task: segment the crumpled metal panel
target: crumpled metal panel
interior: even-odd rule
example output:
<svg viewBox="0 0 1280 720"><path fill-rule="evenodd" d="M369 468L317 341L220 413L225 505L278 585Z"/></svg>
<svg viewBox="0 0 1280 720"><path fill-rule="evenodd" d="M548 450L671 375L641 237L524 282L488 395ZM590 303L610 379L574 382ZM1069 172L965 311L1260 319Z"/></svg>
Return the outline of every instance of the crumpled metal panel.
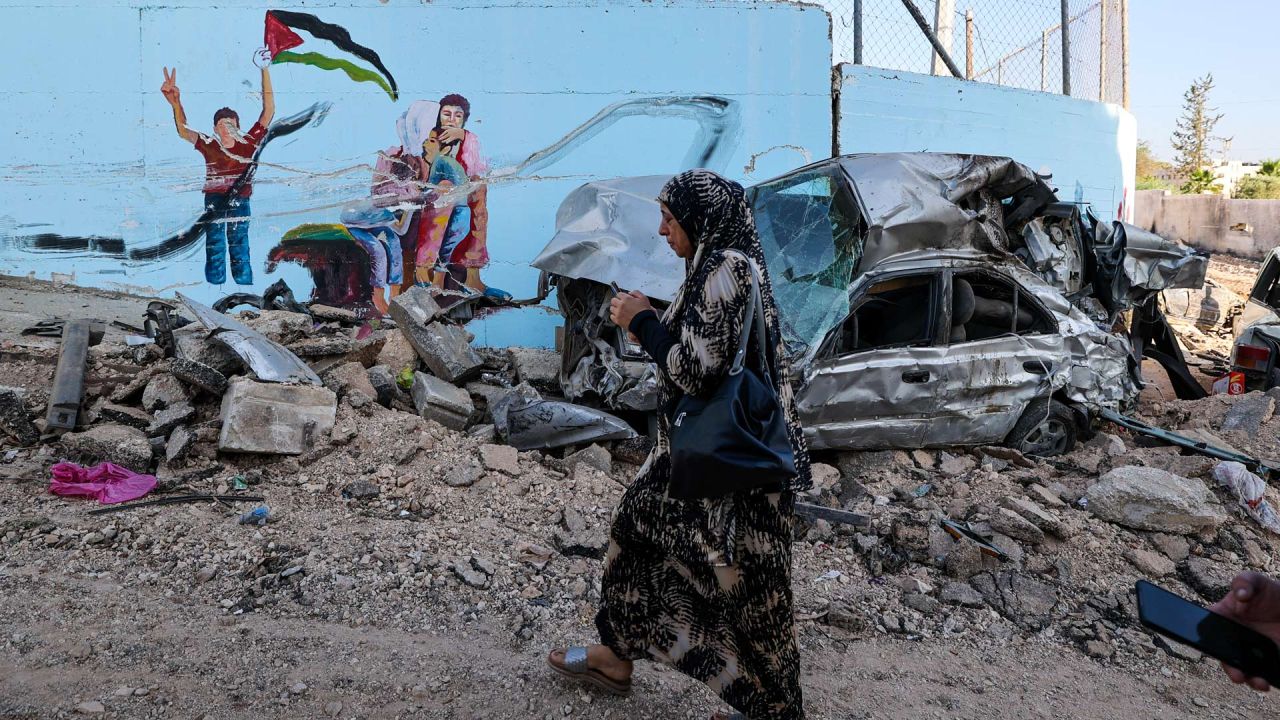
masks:
<svg viewBox="0 0 1280 720"><path fill-rule="evenodd" d="M1029 167L1008 158L972 155L921 153L890 153L846 156L838 161L854 185L868 229L861 267L868 268L895 254L923 249L974 249L1001 254L1008 253L1008 242L1001 224L1000 200L1041 181Z"/></svg>
<svg viewBox="0 0 1280 720"><path fill-rule="evenodd" d="M289 382L320 385L322 381L309 366L290 350L234 319L194 300L178 292L177 296L186 307L210 332L210 336L226 345L239 356L259 380L266 382Z"/></svg>
<svg viewBox="0 0 1280 720"><path fill-rule="evenodd" d="M1209 260L1207 255L1197 253L1189 247L1126 223L1116 221L1114 230L1124 238L1125 255L1123 266L1133 288L1151 291L1180 288L1201 288L1205 281Z"/></svg>
<svg viewBox="0 0 1280 720"><path fill-rule="evenodd" d="M571 192L557 211L555 236L531 263L538 269L568 278L589 279L603 283L615 282L624 289L642 291L647 297L671 301L684 278L684 262L673 254L657 231L660 221L660 210L656 197L670 176L642 176L587 183Z"/></svg>
<svg viewBox="0 0 1280 720"><path fill-rule="evenodd" d="M620 419L601 410L565 402L545 400L519 403L506 410L507 443L520 450L546 449L571 445L635 438L637 434L631 427Z"/></svg>

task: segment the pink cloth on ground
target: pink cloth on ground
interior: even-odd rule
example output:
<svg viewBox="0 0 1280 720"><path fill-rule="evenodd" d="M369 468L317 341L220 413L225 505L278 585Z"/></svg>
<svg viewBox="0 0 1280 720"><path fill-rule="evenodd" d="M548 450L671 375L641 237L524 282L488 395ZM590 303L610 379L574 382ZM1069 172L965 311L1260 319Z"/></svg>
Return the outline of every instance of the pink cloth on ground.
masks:
<svg viewBox="0 0 1280 720"><path fill-rule="evenodd" d="M146 496L158 482L154 476L135 473L128 469L106 462L90 468L67 462L60 462L51 468L50 492L60 495L93 497L103 504L111 504L124 502Z"/></svg>

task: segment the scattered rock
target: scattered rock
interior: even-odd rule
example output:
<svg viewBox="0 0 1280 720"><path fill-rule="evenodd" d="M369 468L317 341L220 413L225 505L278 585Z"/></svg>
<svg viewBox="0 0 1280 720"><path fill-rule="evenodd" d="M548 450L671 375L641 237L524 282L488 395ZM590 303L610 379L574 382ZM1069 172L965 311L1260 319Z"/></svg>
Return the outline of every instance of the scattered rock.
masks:
<svg viewBox="0 0 1280 720"><path fill-rule="evenodd" d="M484 471L477 465L468 463L464 463L453 467L447 470L443 477L444 482L451 487L468 487L472 485L484 475Z"/></svg>
<svg viewBox="0 0 1280 720"><path fill-rule="evenodd" d="M956 543L952 550L947 555L944 562L944 568L947 575L957 579L966 580L981 572L991 563L996 562L984 556L975 543L966 539Z"/></svg>
<svg viewBox="0 0 1280 720"><path fill-rule="evenodd" d="M349 483L343 487L341 494L343 498L361 501L366 501L378 497L381 492L379 486L367 481L362 480L358 480Z"/></svg>
<svg viewBox="0 0 1280 720"><path fill-rule="evenodd" d="M1085 642L1084 648L1087 654L1095 658L1106 659L1111 657L1114 653L1114 646L1110 643L1097 640L1090 640Z"/></svg>
<svg viewBox="0 0 1280 720"><path fill-rule="evenodd" d="M75 711L80 714L93 715L102 714L106 712L105 706L100 701L87 701L79 703L75 707Z"/></svg>
<svg viewBox="0 0 1280 720"><path fill-rule="evenodd" d="M1102 519L1135 529L1187 534L1218 527L1227 519L1225 512L1202 481L1180 477L1171 473L1153 468L1126 466L1109 471L1087 490L1089 510Z"/></svg>
<svg viewBox="0 0 1280 720"><path fill-rule="evenodd" d="M152 449L147 437L141 430L123 425L110 424L97 426L83 432L74 432L63 435L60 442L68 455L85 465L92 465L105 461L142 473L148 472L152 462Z"/></svg>
<svg viewBox="0 0 1280 720"><path fill-rule="evenodd" d="M938 468L941 473L947 477L954 477L962 475L973 470L977 467L977 462L971 455L961 455L957 456L944 452L941 455L941 461Z"/></svg>
<svg viewBox="0 0 1280 720"><path fill-rule="evenodd" d="M984 605L984 597L968 583L960 582L949 582L944 586L939 595L939 599L946 604L977 608Z"/></svg>
<svg viewBox="0 0 1280 720"><path fill-rule="evenodd" d="M454 564L451 569L454 574L467 585L476 588L486 588L489 582L489 576L477 570L473 569L470 565L459 562Z"/></svg>
<svg viewBox="0 0 1280 720"><path fill-rule="evenodd" d="M420 372L415 372L411 393L415 407L422 417L435 421L453 430L463 430L475 408L466 389L459 388L437 377Z"/></svg>
<svg viewBox="0 0 1280 720"><path fill-rule="evenodd" d="M152 417L147 413L137 408L109 403L102 406L99 411L100 416L104 419L139 429L145 430L152 422Z"/></svg>
<svg viewBox="0 0 1280 720"><path fill-rule="evenodd" d="M584 464L607 474L612 473L612 457L606 449L596 443L569 456L565 460L566 469L571 473L576 471L578 465Z"/></svg>
<svg viewBox="0 0 1280 720"><path fill-rule="evenodd" d="M205 566L196 573L195 578L198 583L206 583L216 578L219 570L217 566Z"/></svg>
<svg viewBox="0 0 1280 720"><path fill-rule="evenodd" d="M196 361L183 358L173 358L170 362L170 371L178 380L201 389L213 395L223 395L227 388L228 382L225 375L212 367Z"/></svg>
<svg viewBox="0 0 1280 720"><path fill-rule="evenodd" d="M154 412L174 405L189 403L191 398L185 386L173 374L166 372L162 372L154 375L149 379L142 394L142 405L148 412Z"/></svg>
<svg viewBox="0 0 1280 720"><path fill-rule="evenodd" d="M443 312L435 299L432 289L420 286L414 286L391 300L389 304L389 313L399 328L405 328L411 326L426 326L443 316Z"/></svg>
<svg viewBox="0 0 1280 720"><path fill-rule="evenodd" d="M462 327L438 321L424 326L419 324L400 324L400 329L406 335L417 354L433 375L450 383L457 383L479 374L485 362L470 344L467 332Z"/></svg>
<svg viewBox="0 0 1280 720"><path fill-rule="evenodd" d="M208 338L208 330L197 322L174 331L176 350L176 357L170 361L170 367L184 364L175 361L181 360L193 362L200 366L211 368L224 378L244 370L243 362L232 350L222 343ZM181 381L201 387L199 383L189 380L177 375ZM213 394L221 394L222 390L204 387Z"/></svg>
<svg viewBox="0 0 1280 720"><path fill-rule="evenodd" d="M844 602L834 600L829 603L824 619L826 624L854 633L859 633L866 629L867 624L865 618L858 612L854 606Z"/></svg>
<svg viewBox="0 0 1280 720"><path fill-rule="evenodd" d="M222 425L219 437L219 448L226 451L252 453L297 455L313 448L321 438L327 437L335 423L337 403L336 395L326 388L307 385L289 385L256 382L239 376L231 382L221 406Z"/></svg>
<svg viewBox="0 0 1280 720"><path fill-rule="evenodd" d="M1175 563L1180 562L1188 557L1190 550L1190 544L1184 537L1161 533L1157 533L1148 536L1149 542Z"/></svg>
<svg viewBox="0 0 1280 720"><path fill-rule="evenodd" d="M196 409L188 404L183 403L169 406L157 412L147 428L147 435L153 437L166 436L180 425L187 424L196 418Z"/></svg>
<svg viewBox="0 0 1280 720"><path fill-rule="evenodd" d="M1237 398L1225 415L1220 429L1224 432L1240 431L1254 437L1263 423L1270 419L1274 414L1276 403L1275 399L1263 392L1253 391Z"/></svg>
<svg viewBox="0 0 1280 720"><path fill-rule="evenodd" d="M518 451L514 448L506 445L486 444L481 446L479 450L481 461L486 469L502 472L514 477L521 474Z"/></svg>
<svg viewBox="0 0 1280 720"><path fill-rule="evenodd" d="M1047 627L1052 619L1052 611L1057 602L1057 597L1053 587L1039 580L1011 571L1001 571L993 573L982 573L972 578L971 583L991 606L1007 618L1028 630L1037 631Z"/></svg>
<svg viewBox="0 0 1280 720"><path fill-rule="evenodd" d="M355 324L359 322L359 316L355 312L351 310L314 303L307 307L313 318L323 321L338 322L350 324Z"/></svg>
<svg viewBox="0 0 1280 720"><path fill-rule="evenodd" d="M366 371L367 380L375 393L373 397L384 407L390 407L395 398L400 397L400 391L396 382L395 376L389 367L385 365L376 365Z"/></svg>
<svg viewBox="0 0 1280 720"><path fill-rule="evenodd" d="M170 463L185 459L196 445L198 437L185 426L177 426L170 434L165 447L165 453L166 461Z"/></svg>
<svg viewBox="0 0 1280 720"><path fill-rule="evenodd" d="M1162 577L1172 574L1176 568L1175 563L1162 555L1142 549L1130 549L1125 552L1125 557L1137 568L1149 577Z"/></svg>
<svg viewBox="0 0 1280 720"><path fill-rule="evenodd" d="M1179 576L1204 599L1210 602L1215 602L1223 598L1230 589L1230 585L1236 573L1233 569L1202 557L1191 557L1179 566Z"/></svg>
<svg viewBox="0 0 1280 720"><path fill-rule="evenodd" d="M321 375L324 386L336 393L339 398L344 397L349 393L358 392L371 399L380 399L379 393L370 380L369 373L359 362L346 362L334 366L324 371Z"/></svg>
<svg viewBox="0 0 1280 720"><path fill-rule="evenodd" d="M1000 507L1014 512L1044 532L1065 540L1071 533L1070 527L1063 522L1061 518L1045 510L1032 501L1022 498L1006 496L999 500Z"/></svg>
<svg viewBox="0 0 1280 720"><path fill-rule="evenodd" d="M513 347L507 350L508 358L516 377L517 382L525 382L542 391L560 392L559 375L561 363L561 354L549 349Z"/></svg>
<svg viewBox="0 0 1280 720"><path fill-rule="evenodd" d="M25 389L12 387L0 387L0 431L13 438L18 445L23 446L33 445L39 441L40 433L28 416L25 404Z"/></svg>
<svg viewBox="0 0 1280 720"><path fill-rule="evenodd" d="M375 360L376 364L388 367L394 376L406 368L416 368L418 360L417 355L407 337L398 332L391 332Z"/></svg>
<svg viewBox="0 0 1280 720"><path fill-rule="evenodd" d="M1033 544L1040 544L1045 540L1044 532L1034 524L1015 512L1004 507L998 507L991 513L990 524L992 529L1017 540Z"/></svg>
<svg viewBox="0 0 1280 720"><path fill-rule="evenodd" d="M841 473L839 469L833 466L821 463L812 463L811 468L811 474L813 486L807 493L815 498L825 492L831 492L841 480Z"/></svg>
<svg viewBox="0 0 1280 720"><path fill-rule="evenodd" d="M1051 507L1065 507L1066 503L1062 499L1057 493L1037 483L1033 483L1025 488L1029 496L1035 501L1043 503Z"/></svg>

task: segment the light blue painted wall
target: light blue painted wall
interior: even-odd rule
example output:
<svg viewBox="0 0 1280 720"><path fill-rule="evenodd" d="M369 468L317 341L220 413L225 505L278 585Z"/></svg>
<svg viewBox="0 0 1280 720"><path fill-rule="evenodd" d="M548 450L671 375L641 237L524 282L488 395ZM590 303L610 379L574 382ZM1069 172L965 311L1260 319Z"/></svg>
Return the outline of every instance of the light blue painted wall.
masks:
<svg viewBox="0 0 1280 720"><path fill-rule="evenodd" d="M144 245L190 225L201 209L202 158L174 132L169 108L160 94L163 66L175 67L191 126L209 133L213 111L226 104L238 109L246 128L259 111L258 72L251 59L261 41L265 8L306 11L347 28L355 41L377 50L400 84L400 100L393 103L376 85L351 83L343 74L294 65L273 66L278 119L323 99L334 104L326 121L268 146L255 183L251 237L256 292L282 276L303 297L311 289L309 275L293 264L267 275L262 261L284 231L305 222L336 222L341 204L367 195L374 153L396 143L395 121L411 101L460 92L472 101L472 129L495 167L513 163L552 143L610 104L633 98L695 94L723 96L739 104L742 122L721 171L750 183L831 154L829 18L821 8L788 3L713 2L708 0L507 2L387 0L270 3L248 0L142 2L138 0L79 2L0 0L7 33L0 81L0 272L12 275L74 273L77 284L168 293L178 288L204 302L244 288L203 283L203 245L177 261L132 265L99 257L17 252L5 239L38 232L122 237L127 245ZM635 117L620 121L535 177L495 184L489 190L489 266L483 279L522 298L534 294L537 274L527 264L551 237L556 208L570 190L589 179L678 172L697 127L688 119ZM481 344L550 345L558 318L541 308L503 312L469 325Z"/></svg>
<svg viewBox="0 0 1280 720"><path fill-rule="evenodd" d="M1123 212L1123 219L1132 219L1135 183L1136 125L1134 117L1118 106L973 82L852 65L842 65L837 129L840 153L912 151L959 152L1009 156L1040 172L1051 172L1060 200L1089 202L1101 219L1110 220Z"/></svg>

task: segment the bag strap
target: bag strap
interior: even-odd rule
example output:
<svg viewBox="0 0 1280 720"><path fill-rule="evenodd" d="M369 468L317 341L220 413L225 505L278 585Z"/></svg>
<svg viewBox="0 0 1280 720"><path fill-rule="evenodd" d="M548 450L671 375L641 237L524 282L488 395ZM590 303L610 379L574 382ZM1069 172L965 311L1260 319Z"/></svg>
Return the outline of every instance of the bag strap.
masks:
<svg viewBox="0 0 1280 720"><path fill-rule="evenodd" d="M759 287L758 273L754 264L746 255L736 251L727 251L742 256L747 262L750 269L751 279L751 289L743 317L743 324L736 353L729 374L736 375L742 371L754 319L759 340L758 347L760 364L763 370L770 371L765 345L767 341L767 329Z"/></svg>

